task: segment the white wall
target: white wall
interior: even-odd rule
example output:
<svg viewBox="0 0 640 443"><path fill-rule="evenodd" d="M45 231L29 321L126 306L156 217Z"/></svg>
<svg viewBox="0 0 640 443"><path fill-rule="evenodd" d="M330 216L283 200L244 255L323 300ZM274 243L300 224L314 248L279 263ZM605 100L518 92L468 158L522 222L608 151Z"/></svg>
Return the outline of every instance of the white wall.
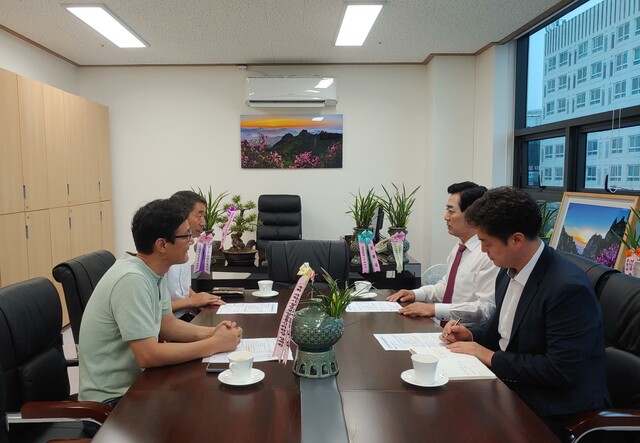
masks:
<svg viewBox="0 0 640 443"><path fill-rule="evenodd" d="M510 143L513 107L509 103L509 76L513 74L511 52L502 48L488 51L479 56L438 56L427 65L364 65L251 67L265 75L325 75L338 77L339 106L318 112L344 114L344 162L342 170L244 170L240 168L239 149L239 115L274 113L278 111L252 109L244 105L244 78L255 73L230 67L152 67L76 68L7 34L0 32L0 66L110 106L114 208L117 254L133 249L129 228L132 213L142 204L152 199L166 197L176 190L212 186L215 191L228 190L254 200L262 193L295 193L301 195L303 203L303 234L305 238L334 239L351 231L353 223L345 212L352 192L402 182L410 189L420 185L417 203L409 225L410 253L426 265L444 261L454 241L447 234L442 218L447 186L456 181L473 180L488 186L503 184L510 178ZM282 109L282 113L315 113L319 111Z"/></svg>

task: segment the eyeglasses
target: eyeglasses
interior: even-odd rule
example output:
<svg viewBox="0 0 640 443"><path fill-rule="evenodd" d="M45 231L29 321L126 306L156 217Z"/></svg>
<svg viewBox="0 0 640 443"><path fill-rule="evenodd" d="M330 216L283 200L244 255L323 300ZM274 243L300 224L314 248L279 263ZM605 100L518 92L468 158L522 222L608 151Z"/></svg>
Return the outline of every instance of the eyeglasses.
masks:
<svg viewBox="0 0 640 443"><path fill-rule="evenodd" d="M191 239L192 237L192 231L193 230L189 229L186 234L180 235L174 235L174 238L180 238Z"/></svg>

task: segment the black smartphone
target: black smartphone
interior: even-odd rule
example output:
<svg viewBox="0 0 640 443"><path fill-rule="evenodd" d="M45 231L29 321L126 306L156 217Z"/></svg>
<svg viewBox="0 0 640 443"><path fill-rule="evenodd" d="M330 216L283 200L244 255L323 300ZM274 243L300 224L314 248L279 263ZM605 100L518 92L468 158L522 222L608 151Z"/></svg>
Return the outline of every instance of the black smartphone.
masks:
<svg viewBox="0 0 640 443"><path fill-rule="evenodd" d="M208 363L206 367L206 372L211 373L219 373L224 371L228 369L228 364L222 363Z"/></svg>

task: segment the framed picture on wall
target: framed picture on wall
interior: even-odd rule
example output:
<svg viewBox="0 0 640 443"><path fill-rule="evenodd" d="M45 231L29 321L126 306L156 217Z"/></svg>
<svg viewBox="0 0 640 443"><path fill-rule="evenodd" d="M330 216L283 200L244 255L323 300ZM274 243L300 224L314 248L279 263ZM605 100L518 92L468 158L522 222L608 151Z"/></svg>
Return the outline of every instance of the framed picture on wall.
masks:
<svg viewBox="0 0 640 443"><path fill-rule="evenodd" d="M628 222L636 223L631 207L637 208L639 197L633 196L593 194L589 193L565 192L558 213L550 245L556 249L583 256L610 267L622 270L625 260L623 239L625 234Z"/></svg>
<svg viewBox="0 0 640 443"><path fill-rule="evenodd" d="M320 115L306 114L299 115L259 115L241 116L241 168L246 169L291 169L342 168L343 156L343 114Z"/></svg>

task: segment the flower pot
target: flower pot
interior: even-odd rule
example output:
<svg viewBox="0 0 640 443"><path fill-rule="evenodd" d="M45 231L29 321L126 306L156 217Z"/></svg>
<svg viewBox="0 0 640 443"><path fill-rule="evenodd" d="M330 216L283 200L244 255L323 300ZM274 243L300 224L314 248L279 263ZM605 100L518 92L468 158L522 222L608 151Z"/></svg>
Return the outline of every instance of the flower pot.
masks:
<svg viewBox="0 0 640 443"><path fill-rule="evenodd" d="M407 253L410 247L410 244L406 238L403 241L403 263L408 263L409 259ZM391 241L389 241L387 248L387 255L388 253L387 259L388 263L396 263L396 259L393 253ZM400 232L404 232L406 236L408 230L404 227L389 227L388 232L390 237Z"/></svg>
<svg viewBox="0 0 640 443"><path fill-rule="evenodd" d="M349 247L351 260L351 264L357 266L361 265L362 261L361 260L359 245L358 239L358 235L365 231L367 229L372 230L372 227L367 228L363 228L353 227L353 234L351 242Z"/></svg>
<svg viewBox="0 0 640 443"><path fill-rule="evenodd" d="M237 252L226 250L223 251L228 266L255 266L255 255L258 250L242 251Z"/></svg>

